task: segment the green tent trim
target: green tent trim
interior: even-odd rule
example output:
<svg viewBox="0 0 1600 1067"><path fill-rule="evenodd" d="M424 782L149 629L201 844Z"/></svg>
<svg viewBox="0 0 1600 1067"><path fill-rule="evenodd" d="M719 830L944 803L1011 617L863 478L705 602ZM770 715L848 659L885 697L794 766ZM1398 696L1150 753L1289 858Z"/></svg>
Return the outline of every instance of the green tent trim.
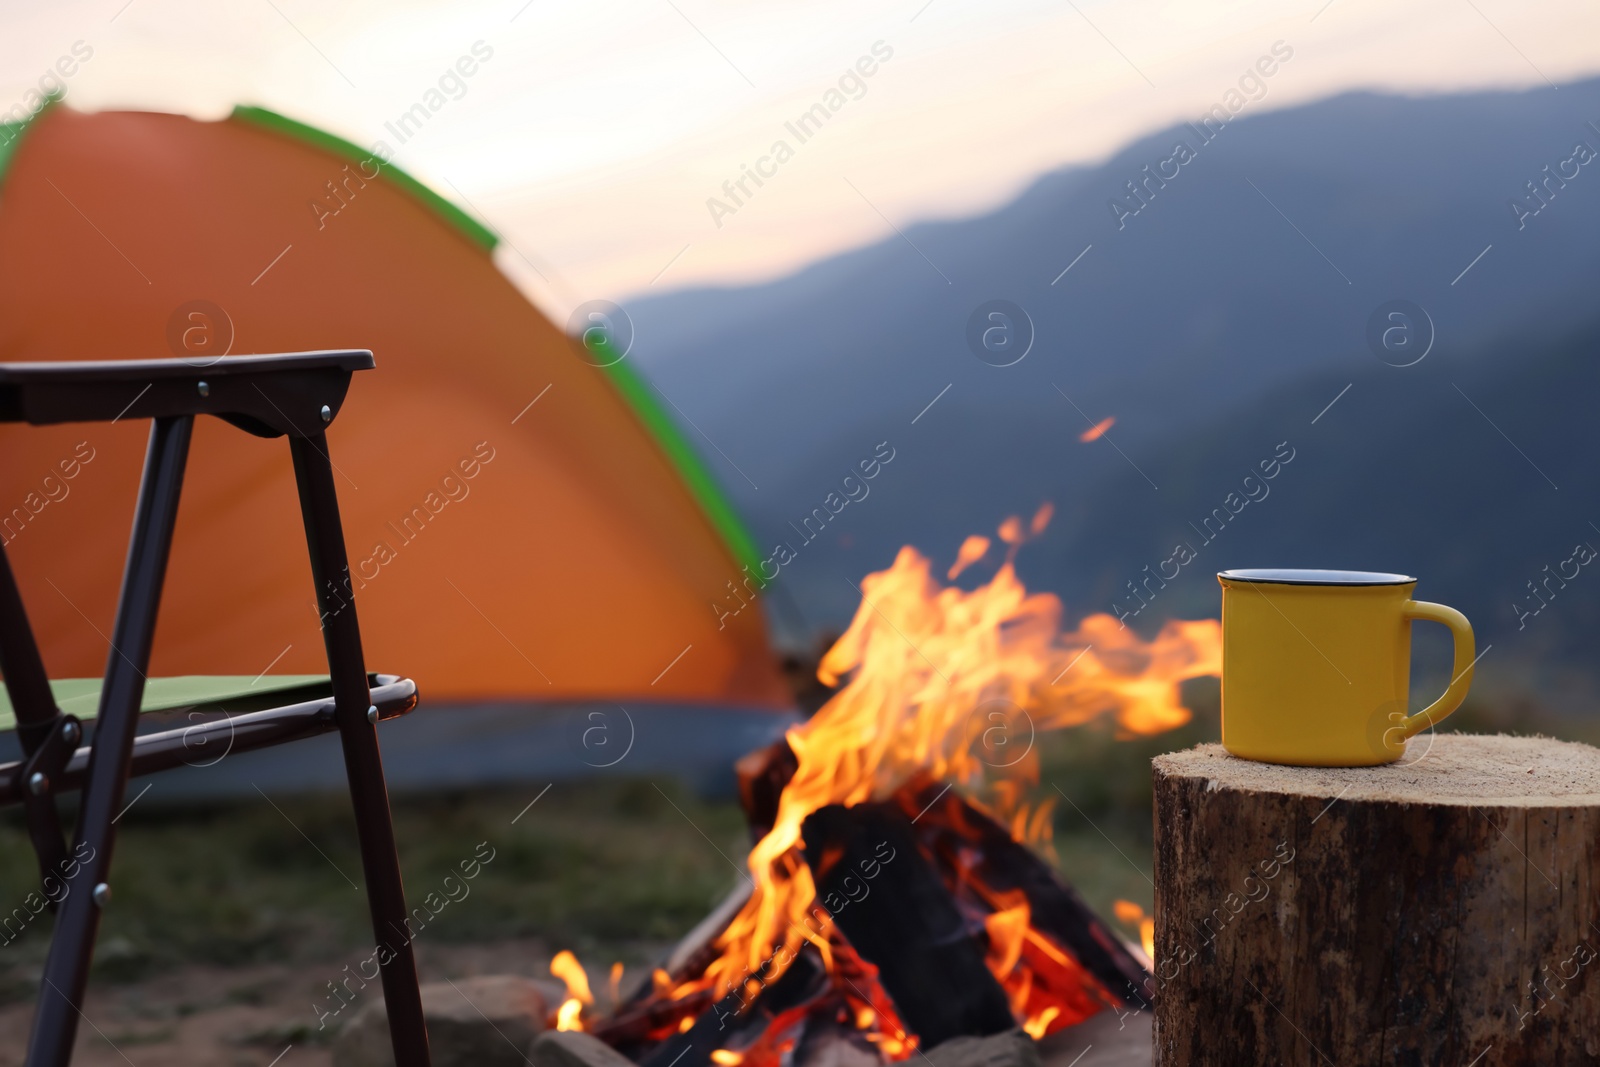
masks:
<svg viewBox="0 0 1600 1067"><path fill-rule="evenodd" d="M588 345L612 383L664 453L738 563L760 577L761 556L752 537L694 449L683 436L676 422L663 410L651 388L607 341L602 339ZM351 162L360 163L375 158L372 154L341 138L263 108L242 105L235 108L231 117L255 124L312 145ZM486 250L492 250L500 240L491 230L393 164L383 164L380 172L417 197L443 219Z"/></svg>
<svg viewBox="0 0 1600 1067"><path fill-rule="evenodd" d="M231 118L247 122L281 133L319 148L358 166L367 162L376 162L380 173L397 185L419 199L422 203L473 242L490 252L500 241L496 234L457 206L393 164L378 159L373 153L339 137L260 107L240 105L234 108Z"/></svg>
<svg viewBox="0 0 1600 1067"><path fill-rule="evenodd" d="M51 93L45 100L27 119L12 123L0 123L0 184L3 182L11 160L24 138L29 128L50 108L60 99L61 93Z"/></svg>
<svg viewBox="0 0 1600 1067"><path fill-rule="evenodd" d="M0 123L0 181L3 181L9 163L27 128L31 123L32 119L13 123Z"/></svg>
<svg viewBox="0 0 1600 1067"><path fill-rule="evenodd" d="M677 424L658 403L651 388L606 338L595 336L573 341L600 358L597 362L653 436L739 564L748 568L762 581L760 566L761 556L752 537L695 450L684 437Z"/></svg>

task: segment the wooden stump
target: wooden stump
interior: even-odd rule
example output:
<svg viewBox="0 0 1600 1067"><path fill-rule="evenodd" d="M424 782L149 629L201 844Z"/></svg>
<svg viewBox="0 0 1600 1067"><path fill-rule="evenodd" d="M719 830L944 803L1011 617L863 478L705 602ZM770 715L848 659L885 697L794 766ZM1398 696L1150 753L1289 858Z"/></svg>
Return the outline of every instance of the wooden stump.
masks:
<svg viewBox="0 0 1600 1067"><path fill-rule="evenodd" d="M1600 1064L1600 748L1539 738L1423 734L1400 763L1372 768L1300 768L1246 761L1212 744L1154 759L1156 968L1156 1063L1165 1067L1295 1064L1468 1066Z"/></svg>

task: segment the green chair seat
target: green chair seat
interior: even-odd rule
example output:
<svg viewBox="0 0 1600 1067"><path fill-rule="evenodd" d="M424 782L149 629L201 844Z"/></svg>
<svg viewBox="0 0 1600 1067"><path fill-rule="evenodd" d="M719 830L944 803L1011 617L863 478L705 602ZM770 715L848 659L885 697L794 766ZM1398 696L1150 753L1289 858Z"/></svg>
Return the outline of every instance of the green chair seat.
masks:
<svg viewBox="0 0 1600 1067"><path fill-rule="evenodd" d="M140 711L144 713L191 708L216 711L245 712L295 703L329 695L329 675L225 676L191 675L149 678L146 682ZM99 678L51 679L51 690L61 711L84 721L96 717L103 680ZM16 723L9 693L0 685L0 731L15 729Z"/></svg>

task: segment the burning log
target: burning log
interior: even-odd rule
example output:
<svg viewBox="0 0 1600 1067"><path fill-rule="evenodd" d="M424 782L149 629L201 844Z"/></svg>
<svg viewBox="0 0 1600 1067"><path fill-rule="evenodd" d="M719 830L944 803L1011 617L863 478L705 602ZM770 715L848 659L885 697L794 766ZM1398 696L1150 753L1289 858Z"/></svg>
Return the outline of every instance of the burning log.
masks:
<svg viewBox="0 0 1600 1067"><path fill-rule="evenodd" d="M1600 749L1540 738L1424 734L1401 763L1369 768L1285 767L1239 759L1212 744L1155 759L1157 1060L1167 1066L1277 1062L1469 1064L1493 1047L1484 1064L1528 1065L1600 1063L1600 903Z"/></svg>
<svg viewBox="0 0 1600 1067"><path fill-rule="evenodd" d="M1143 963L1130 952L1123 941L1049 865L1005 828L947 786L921 777L895 793L895 801L917 826L916 843L958 896L967 896L985 912L997 910L1020 895L1029 908L1029 927L1064 950L1104 988L1092 990L1084 1014L1090 1014L1109 998L1113 1003L1148 1007L1155 991ZM781 741L742 757L737 767L741 800L748 820L763 833L775 822L778 799L798 764L788 743ZM1034 971L1050 971L1048 947L1029 945L1032 955L1041 958ZM1071 979L1067 984L1079 989L1083 983Z"/></svg>
<svg viewBox="0 0 1600 1067"><path fill-rule="evenodd" d="M800 763L787 741L781 739L768 746L752 751L739 759L735 765L740 801L750 829L752 842L759 842L775 825L782 791L792 779Z"/></svg>
<svg viewBox="0 0 1600 1067"><path fill-rule="evenodd" d="M985 963L985 948L970 929L935 870L917 851L911 822L898 808L883 804L864 804L848 808L832 804L814 811L803 823L804 854L817 885L818 898L856 952L879 969L879 978L904 1023L929 1048L956 1036L989 1036L1016 1026L1007 997Z"/></svg>
<svg viewBox="0 0 1600 1067"><path fill-rule="evenodd" d="M807 948L785 968L769 960L768 975L753 975L701 1015L687 1031L668 1038L641 1061L641 1067L700 1067L713 1061L713 1053L751 1044L765 1037L771 1041L779 1038L785 1022L797 1020L830 990L826 972L814 949Z"/></svg>
<svg viewBox="0 0 1600 1067"><path fill-rule="evenodd" d="M697 1018L713 1006L714 998L710 987L693 989L678 997L663 997L649 982L637 990L612 1016L597 1023L593 1029L594 1035L625 1054L636 1058L645 1054L659 1039L656 1035L671 1032L681 1018Z"/></svg>
<svg viewBox="0 0 1600 1067"><path fill-rule="evenodd" d="M1120 1004L1149 1006L1154 986L1143 964L1130 952L1123 941L1055 871L1027 846L1013 838L1008 830L972 806L953 790L931 781L901 790L896 796L904 809L915 818L922 850L936 861L946 882L996 908L1019 896L1027 903L1029 928L1063 948ZM1023 950L1046 959L1051 955L1045 948L1031 944ZM1046 973L1049 968L1036 964L1035 973ZM1090 987L1091 994L1103 998L1101 990Z"/></svg>
<svg viewBox="0 0 1600 1067"><path fill-rule="evenodd" d="M1127 734L1153 733L1188 721L1179 685L1219 670L1221 633L1215 621L1169 622L1151 641L1099 614L1064 632L1059 599L1026 590L1012 566L1019 547L1046 529L1048 504L1027 523L1013 516L998 529L1005 555L991 579L970 590L941 584L929 559L905 547L888 569L862 578L862 607L816 668L819 682L836 691L812 719L789 732L787 741L739 761L740 793L754 842L746 865L750 886L698 926L642 988L607 1019L590 1018L573 999L566 1016L647 1067L826 1067L834 1061L907 1061L961 1036L1000 1040L970 1044L980 1060L1031 1050L1027 1041L1060 1032L1130 998L1143 1003L1149 987L1137 957L1025 843L1049 836L1049 805L1031 807L1023 792L1038 780L1032 733L1110 718ZM1026 729L1027 745L992 751L996 714ZM986 556L990 539L975 536L963 544L947 581ZM992 817L948 789L995 798Z"/></svg>

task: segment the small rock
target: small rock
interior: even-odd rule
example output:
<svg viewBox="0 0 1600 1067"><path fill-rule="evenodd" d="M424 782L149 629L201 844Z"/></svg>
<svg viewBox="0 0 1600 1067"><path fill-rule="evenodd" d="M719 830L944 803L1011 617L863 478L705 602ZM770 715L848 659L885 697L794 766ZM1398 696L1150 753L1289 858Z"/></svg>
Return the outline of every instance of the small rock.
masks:
<svg viewBox="0 0 1600 1067"><path fill-rule="evenodd" d="M1153 1022L1150 1011L1131 1011L1124 1008L1103 1010L1086 1020L1047 1036L1038 1042L1039 1054L1046 1067L1151 1067L1154 1055Z"/></svg>
<svg viewBox="0 0 1600 1067"><path fill-rule="evenodd" d="M433 1067L525 1067L524 1049L543 1030L549 1007L536 982L519 976L500 975L474 977L451 982L423 984L421 992ZM333 1045L333 1067L395 1067L383 998L379 996L364 1005L340 1032Z"/></svg>
<svg viewBox="0 0 1600 1067"><path fill-rule="evenodd" d="M928 1050L924 1057L932 1067L1041 1067L1041 1061L1035 1042L1022 1029L1018 1028L986 1037L961 1036L949 1039Z"/></svg>
<svg viewBox="0 0 1600 1067"><path fill-rule="evenodd" d="M813 1018L807 1022L805 1031L792 1056L793 1067L882 1067L884 1059L877 1049L858 1031L850 1030L829 1019Z"/></svg>
<svg viewBox="0 0 1600 1067"><path fill-rule="evenodd" d="M528 1055L535 1067L635 1067L631 1062L604 1042L590 1034L574 1031L545 1031L532 1042Z"/></svg>

